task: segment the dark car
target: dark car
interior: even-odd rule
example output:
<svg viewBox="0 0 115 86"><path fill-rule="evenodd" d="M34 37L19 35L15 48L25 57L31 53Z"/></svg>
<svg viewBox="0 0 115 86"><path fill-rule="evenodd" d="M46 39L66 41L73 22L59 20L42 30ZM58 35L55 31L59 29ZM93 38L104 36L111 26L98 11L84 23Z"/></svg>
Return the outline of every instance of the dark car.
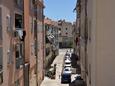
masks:
<svg viewBox="0 0 115 86"><path fill-rule="evenodd" d="M84 80L80 77L82 76L78 76L74 79L77 80Z"/></svg>
<svg viewBox="0 0 115 86"><path fill-rule="evenodd" d="M85 82L84 81L81 77L82 76L78 76L75 78L74 85L75 86L85 86Z"/></svg>
<svg viewBox="0 0 115 86"><path fill-rule="evenodd" d="M63 73L61 76L61 83L71 83L71 74L69 73Z"/></svg>

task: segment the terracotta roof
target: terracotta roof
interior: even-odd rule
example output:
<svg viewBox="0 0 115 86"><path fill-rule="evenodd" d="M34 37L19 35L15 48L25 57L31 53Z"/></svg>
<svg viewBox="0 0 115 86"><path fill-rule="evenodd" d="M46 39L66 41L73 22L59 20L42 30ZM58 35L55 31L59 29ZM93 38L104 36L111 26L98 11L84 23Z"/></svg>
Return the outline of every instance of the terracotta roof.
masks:
<svg viewBox="0 0 115 86"><path fill-rule="evenodd" d="M44 24L46 24L58 27L58 22L56 21L54 21L48 18L47 18L45 19L44 20Z"/></svg>

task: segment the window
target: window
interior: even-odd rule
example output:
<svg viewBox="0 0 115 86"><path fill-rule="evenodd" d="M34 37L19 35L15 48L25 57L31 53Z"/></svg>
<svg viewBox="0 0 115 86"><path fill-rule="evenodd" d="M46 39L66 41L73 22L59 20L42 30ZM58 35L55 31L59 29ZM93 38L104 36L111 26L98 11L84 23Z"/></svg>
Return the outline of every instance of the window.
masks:
<svg viewBox="0 0 115 86"><path fill-rule="evenodd" d="M34 25L33 23L34 27L33 25L34 33L34 37L37 38L37 22L38 21L34 20Z"/></svg>
<svg viewBox="0 0 115 86"><path fill-rule="evenodd" d="M67 35L68 35L67 31L66 34Z"/></svg>
<svg viewBox="0 0 115 86"><path fill-rule="evenodd" d="M13 62L13 48L11 44L10 47L8 51L7 52L7 58L8 58L7 62L8 64L12 64Z"/></svg>
<svg viewBox="0 0 115 86"><path fill-rule="evenodd" d="M23 0L15 0L15 6L21 10L23 10Z"/></svg>
<svg viewBox="0 0 115 86"><path fill-rule="evenodd" d="M23 64L23 57L22 59L23 55L23 44L21 43L19 44L17 44L16 47L16 51L15 55L16 59L16 67L17 69L21 67L19 66Z"/></svg>
<svg viewBox="0 0 115 86"><path fill-rule="evenodd" d="M21 28L19 29L22 29L22 15L16 14L15 15L15 28L17 29Z"/></svg>
<svg viewBox="0 0 115 86"><path fill-rule="evenodd" d="M67 28L66 29L67 31Z"/></svg>
<svg viewBox="0 0 115 86"><path fill-rule="evenodd" d="M59 28L59 34L61 37L61 28Z"/></svg>
<svg viewBox="0 0 115 86"><path fill-rule="evenodd" d="M21 58L23 54L23 47L22 43L18 44L16 46L16 58Z"/></svg>
<svg viewBox="0 0 115 86"><path fill-rule="evenodd" d="M58 29L61 31L61 28Z"/></svg>
<svg viewBox="0 0 115 86"><path fill-rule="evenodd" d="M37 15L39 20L42 21L43 19L43 8L39 6L37 9Z"/></svg>
<svg viewBox="0 0 115 86"><path fill-rule="evenodd" d="M20 86L19 78L16 82L15 80L15 86Z"/></svg>
<svg viewBox="0 0 115 86"><path fill-rule="evenodd" d="M38 44L37 40L35 40L34 45L35 45L34 48L35 52L35 56L37 56L38 52Z"/></svg>
<svg viewBox="0 0 115 86"><path fill-rule="evenodd" d="M47 57L50 53L50 48L46 48L46 55Z"/></svg>
<svg viewBox="0 0 115 86"><path fill-rule="evenodd" d="M33 12L35 17L37 17L37 6L35 4L33 7Z"/></svg>
<svg viewBox="0 0 115 86"><path fill-rule="evenodd" d="M29 0L30 3L29 4L30 12L33 11L33 2L32 1L34 0Z"/></svg>
<svg viewBox="0 0 115 86"><path fill-rule="evenodd" d="M45 36L45 41L46 43L50 43L50 42L47 36Z"/></svg>
<svg viewBox="0 0 115 86"><path fill-rule="evenodd" d="M33 32L33 18L30 18L30 23L31 27L30 28L32 34Z"/></svg>

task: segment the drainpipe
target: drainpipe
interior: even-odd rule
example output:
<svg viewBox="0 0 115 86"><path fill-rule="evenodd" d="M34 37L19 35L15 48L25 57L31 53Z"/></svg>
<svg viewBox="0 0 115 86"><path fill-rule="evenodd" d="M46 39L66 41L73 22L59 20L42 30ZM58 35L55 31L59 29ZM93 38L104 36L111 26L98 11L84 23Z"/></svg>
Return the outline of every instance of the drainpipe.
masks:
<svg viewBox="0 0 115 86"><path fill-rule="evenodd" d="M38 34L37 23L37 12L34 14L35 16L36 21L35 19L36 23L35 21L36 28L33 28L37 30L36 31L35 35L36 33L35 37L36 41L35 39L36 49L35 47L36 51L35 49L36 57L36 86L38 86L38 36L37 38ZM34 2L34 6L37 11L37 4L36 3L38 3L37 1L35 4Z"/></svg>
<svg viewBox="0 0 115 86"><path fill-rule="evenodd" d="M42 79L44 79L45 71L45 64L44 66L45 60L45 33L44 20L44 10L43 9L45 8L42 8L42 24L43 36L43 74Z"/></svg>
<svg viewBox="0 0 115 86"><path fill-rule="evenodd" d="M79 14L79 28L78 26L79 30L79 37L78 42L79 40L78 44L79 42L79 56L80 66L81 64L81 54L80 56L81 52L81 43L80 45L81 41L80 43L81 39L81 26L80 28L81 22L81 17L80 19L81 15L81 0L79 0L79 5L80 3L79 8L80 8L79 11L80 9Z"/></svg>
<svg viewBox="0 0 115 86"><path fill-rule="evenodd" d="M24 85L25 86L26 86L26 82L25 71L25 39L23 42L23 77L24 81L23 79L24 83L23 81ZM25 25L24 20L24 13L25 9L24 11L24 5L25 1L23 0L23 29L25 29L25 27L24 23Z"/></svg>
<svg viewBox="0 0 115 86"><path fill-rule="evenodd" d="M88 32L87 28L88 30L87 23L87 0L85 0L85 35L84 33L85 39L85 79L87 83L87 73L88 75L87 66L87 42L88 36Z"/></svg>

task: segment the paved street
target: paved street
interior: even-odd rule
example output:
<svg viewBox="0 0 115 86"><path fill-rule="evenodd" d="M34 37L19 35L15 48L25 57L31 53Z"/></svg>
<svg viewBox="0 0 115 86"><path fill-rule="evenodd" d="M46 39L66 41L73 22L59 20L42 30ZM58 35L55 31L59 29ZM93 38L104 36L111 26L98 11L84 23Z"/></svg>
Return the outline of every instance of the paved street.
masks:
<svg viewBox="0 0 115 86"><path fill-rule="evenodd" d="M67 50L68 49L65 49L61 50L63 49L59 50L59 54L55 59L52 64L52 65L57 64L56 69L56 79L50 79L47 77L45 77L43 82L42 82L41 86L71 86L68 84L61 84L61 82L59 78L59 76L61 73L63 61L64 56ZM74 79L75 75L72 75L72 79Z"/></svg>

